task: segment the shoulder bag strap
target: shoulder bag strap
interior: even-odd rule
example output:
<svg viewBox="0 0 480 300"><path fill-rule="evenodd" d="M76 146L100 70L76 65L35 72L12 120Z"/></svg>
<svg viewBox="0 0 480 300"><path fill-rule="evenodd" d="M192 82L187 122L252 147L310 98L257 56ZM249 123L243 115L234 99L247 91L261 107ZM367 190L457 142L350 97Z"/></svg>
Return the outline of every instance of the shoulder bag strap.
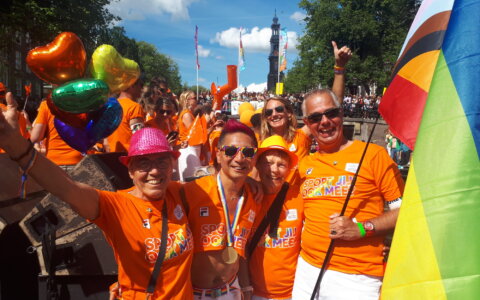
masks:
<svg viewBox="0 0 480 300"><path fill-rule="evenodd" d="M277 230L280 213L289 187L289 183L285 182L273 202L260 224L256 230L248 246L247 252L248 258L252 255L257 245L268 226L270 226L269 233L271 237L277 237Z"/></svg>
<svg viewBox="0 0 480 300"><path fill-rule="evenodd" d="M168 241L167 240L168 229L168 225L167 204L166 206L167 199L165 199L162 210L162 224L161 243L156 262L155 263L154 268L151 275L147 290L146 291L147 295L146 299L150 299L154 292L158 277L160 273L161 266L164 260L165 255Z"/></svg>
<svg viewBox="0 0 480 300"><path fill-rule="evenodd" d="M182 184L179 191L181 200L184 207L185 212L188 218L189 212L189 206L188 202L186 198L184 187Z"/></svg>

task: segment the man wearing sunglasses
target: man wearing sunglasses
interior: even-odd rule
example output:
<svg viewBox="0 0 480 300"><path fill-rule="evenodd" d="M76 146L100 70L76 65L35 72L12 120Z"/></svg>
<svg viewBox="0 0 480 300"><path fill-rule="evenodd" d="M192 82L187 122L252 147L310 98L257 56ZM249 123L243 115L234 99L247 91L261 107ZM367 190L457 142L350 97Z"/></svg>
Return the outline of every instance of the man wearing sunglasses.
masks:
<svg viewBox="0 0 480 300"><path fill-rule="evenodd" d="M301 251L298 261L293 293L293 299L309 299L313 290L331 240L335 240L333 254L320 286L316 299L378 299L383 277L383 260L382 251L385 234L394 230L404 186L399 170L384 148L370 143L364 159L360 167L359 162L366 146L364 142L347 140L343 133L343 113L335 94L328 90L317 90L308 94L305 98L306 115L304 120L318 144L318 151L313 155L307 156L300 162L299 172L303 182L301 190L303 196L305 221L301 239ZM361 168L344 216L339 216L357 168ZM390 210L384 212L385 201Z"/></svg>
<svg viewBox="0 0 480 300"><path fill-rule="evenodd" d="M185 185L184 190L189 222L194 239L194 256L191 273L195 299L242 299L242 292L251 291L251 287L240 288L244 282L248 285L248 280L244 277L236 279L240 268L246 271L245 254L245 248L258 208L252 193L247 187L245 182L256 161L257 142L253 130L235 120L229 120L224 127L219 138L216 156L219 170L217 174L203 177Z"/></svg>

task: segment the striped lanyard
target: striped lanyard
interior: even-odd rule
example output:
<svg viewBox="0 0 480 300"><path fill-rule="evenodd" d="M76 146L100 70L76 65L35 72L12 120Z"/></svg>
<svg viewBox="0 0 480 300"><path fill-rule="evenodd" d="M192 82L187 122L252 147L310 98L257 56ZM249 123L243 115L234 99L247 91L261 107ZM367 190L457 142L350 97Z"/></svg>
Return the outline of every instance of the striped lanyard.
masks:
<svg viewBox="0 0 480 300"><path fill-rule="evenodd" d="M220 171L217 175L217 186L224 213L226 221L227 237L227 246L233 246L234 238L234 232L239 220L240 216L240 212L242 208L244 200L244 194L240 197L237 204L233 222L234 223L230 224L230 220L228 206L226 200L224 189L220 177Z"/></svg>

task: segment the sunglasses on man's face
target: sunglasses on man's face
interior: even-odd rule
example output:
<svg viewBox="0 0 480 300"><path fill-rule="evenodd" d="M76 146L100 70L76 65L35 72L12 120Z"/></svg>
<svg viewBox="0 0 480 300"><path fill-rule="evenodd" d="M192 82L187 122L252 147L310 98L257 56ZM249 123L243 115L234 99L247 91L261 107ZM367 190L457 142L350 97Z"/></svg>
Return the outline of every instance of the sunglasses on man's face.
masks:
<svg viewBox="0 0 480 300"><path fill-rule="evenodd" d="M317 123L321 121L324 115L329 119L332 119L338 117L340 114L340 108L331 108L322 113L318 112L313 113L308 116L307 117L308 122L311 123Z"/></svg>
<svg viewBox="0 0 480 300"><path fill-rule="evenodd" d="M245 158L253 158L257 152L257 148L253 147L243 147L229 146L223 145L220 150L224 152L226 156L234 158L240 150L242 153Z"/></svg>
<svg viewBox="0 0 480 300"><path fill-rule="evenodd" d="M274 110L278 113L283 113L285 110L285 106L278 106L273 109L265 109L265 115L268 117L272 115L273 114L273 110Z"/></svg>
<svg viewBox="0 0 480 300"><path fill-rule="evenodd" d="M159 109L158 112L160 115L166 115L164 114L169 115L172 113L172 110L167 110Z"/></svg>

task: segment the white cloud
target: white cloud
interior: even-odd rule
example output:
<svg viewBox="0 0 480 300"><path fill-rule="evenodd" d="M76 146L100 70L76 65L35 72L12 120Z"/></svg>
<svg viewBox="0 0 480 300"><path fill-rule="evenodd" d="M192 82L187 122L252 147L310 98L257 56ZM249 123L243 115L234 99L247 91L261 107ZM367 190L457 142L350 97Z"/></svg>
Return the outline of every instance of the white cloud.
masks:
<svg viewBox="0 0 480 300"><path fill-rule="evenodd" d="M291 19L297 22L303 22L306 16L307 15L301 12L297 11L293 13L290 17L290 19Z"/></svg>
<svg viewBox="0 0 480 300"><path fill-rule="evenodd" d="M204 83L202 82L206 82L208 81L204 78L203 77L199 77L198 80L198 81Z"/></svg>
<svg viewBox="0 0 480 300"><path fill-rule="evenodd" d="M210 55L211 51L210 49L207 49L200 45L198 45L198 53L199 57L208 57Z"/></svg>
<svg viewBox="0 0 480 300"><path fill-rule="evenodd" d="M247 92L264 92L267 88L267 82L262 82L264 83L252 83L247 86ZM243 93L244 91L244 87L243 85L239 85L234 91L236 93Z"/></svg>
<svg viewBox="0 0 480 300"><path fill-rule="evenodd" d="M272 32L270 27L266 27L261 29L258 27L253 27L250 32L246 29L242 29L242 41L245 52L264 52L268 53L270 50L270 40ZM214 38L209 41L212 43L217 43L228 48L238 48L239 44L239 39L240 29L232 27L221 32L217 32ZM296 47L298 43L298 37L297 32L287 31L289 52L291 50L296 51Z"/></svg>
<svg viewBox="0 0 480 300"><path fill-rule="evenodd" d="M226 59L222 56L219 55L215 57L215 59L219 60L223 60Z"/></svg>
<svg viewBox="0 0 480 300"><path fill-rule="evenodd" d="M189 19L188 7L194 2L199 0L119 0L117 1L112 1L108 7L109 11L125 20L144 20L147 15L170 15L173 20L185 20Z"/></svg>

